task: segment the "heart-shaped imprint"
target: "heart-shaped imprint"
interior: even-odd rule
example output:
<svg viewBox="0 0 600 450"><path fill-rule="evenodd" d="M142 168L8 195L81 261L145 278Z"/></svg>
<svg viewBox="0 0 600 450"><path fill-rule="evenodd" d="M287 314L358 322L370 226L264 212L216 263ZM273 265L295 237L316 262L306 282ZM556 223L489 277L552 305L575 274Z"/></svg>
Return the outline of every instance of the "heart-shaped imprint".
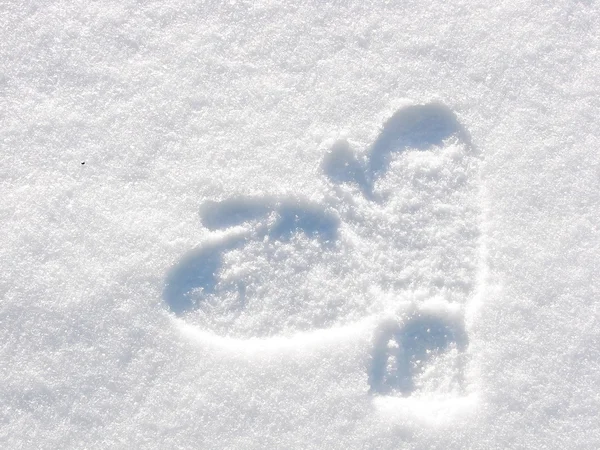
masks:
<svg viewBox="0 0 600 450"><path fill-rule="evenodd" d="M320 165L331 186L321 202L313 203L291 196L283 198L242 196L203 204L200 209L201 222L215 237L185 255L168 273L163 297L170 310L190 325L212 334L239 339L280 337L354 323L372 317L376 326L368 373L371 393L409 395L421 389L451 391L461 389L464 356L468 341L463 319L466 305L473 297L482 262L480 256L480 156L454 114L442 104L404 106L385 123L377 139L365 152L356 153L348 141L335 142Z"/></svg>

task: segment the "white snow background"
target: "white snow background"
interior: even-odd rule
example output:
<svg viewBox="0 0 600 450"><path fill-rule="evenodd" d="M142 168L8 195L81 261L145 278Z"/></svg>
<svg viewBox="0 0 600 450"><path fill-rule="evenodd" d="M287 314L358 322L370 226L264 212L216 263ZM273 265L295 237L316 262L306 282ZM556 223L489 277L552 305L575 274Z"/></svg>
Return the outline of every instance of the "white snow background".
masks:
<svg viewBox="0 0 600 450"><path fill-rule="evenodd" d="M193 449L403 449L600 448L600 240L598 225L600 218L600 9L596 1L455 1L350 2L8 1L0 3L0 446L4 449L188 448Z"/></svg>

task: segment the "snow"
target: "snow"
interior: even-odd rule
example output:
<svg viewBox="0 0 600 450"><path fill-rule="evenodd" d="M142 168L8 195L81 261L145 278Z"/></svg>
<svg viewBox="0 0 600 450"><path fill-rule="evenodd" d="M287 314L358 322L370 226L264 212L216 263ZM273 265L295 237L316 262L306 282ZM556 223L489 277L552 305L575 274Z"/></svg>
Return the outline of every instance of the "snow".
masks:
<svg viewBox="0 0 600 450"><path fill-rule="evenodd" d="M593 1L440 2L138 2L7 2L0 13L0 216L3 232L0 239L0 447L5 448L562 448L600 448L600 330L598 304L600 289L600 168L598 118L600 111L600 11Z"/></svg>

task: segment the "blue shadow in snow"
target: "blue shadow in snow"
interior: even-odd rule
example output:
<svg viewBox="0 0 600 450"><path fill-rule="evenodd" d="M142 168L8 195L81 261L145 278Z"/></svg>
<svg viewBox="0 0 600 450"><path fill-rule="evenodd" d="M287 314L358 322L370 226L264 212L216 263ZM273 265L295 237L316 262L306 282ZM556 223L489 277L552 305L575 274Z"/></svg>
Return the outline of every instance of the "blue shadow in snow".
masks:
<svg viewBox="0 0 600 450"><path fill-rule="evenodd" d="M202 225L212 231L224 229L265 218L273 209L273 203L267 199L262 199L250 197L238 197L220 201L208 201L201 205L199 212Z"/></svg>
<svg viewBox="0 0 600 450"><path fill-rule="evenodd" d="M316 204L290 199L278 200L269 198L239 197L217 202L207 202L200 209L201 223L210 230L224 229L247 223L255 224L260 237L268 236L272 240L286 241L290 239L293 234L302 233L311 238L317 239L323 244L336 242L338 235L339 219ZM264 222L270 215L273 220L268 224Z"/></svg>
<svg viewBox="0 0 600 450"><path fill-rule="evenodd" d="M367 198L373 199L373 183L388 170L392 154L409 149L426 150L433 146L442 144L445 139L454 136L467 145L471 145L469 134L459 122L455 114L447 107L438 103L408 106L400 109L386 121L379 135L368 151L364 163L358 160L346 141L339 141L334 144L323 160L322 167L326 175L334 184L349 183L357 185Z"/></svg>
<svg viewBox="0 0 600 450"><path fill-rule="evenodd" d="M242 247L246 240L243 236L228 239L216 244L209 244L191 251L184 256L168 273L163 293L163 297L170 310L177 315L182 315L188 311L197 309L199 306L190 294L194 289L202 288L205 295L214 293L218 280L218 274L222 265L223 253Z"/></svg>
<svg viewBox="0 0 600 450"><path fill-rule="evenodd" d="M468 344L467 336L462 326L440 317L432 315L418 315L401 324L389 322L380 327L376 335L368 374L369 378L370 392L376 394L385 394L398 393L404 396L410 395L415 389L414 378L419 375L431 358L448 350L453 343L460 352L465 350Z"/></svg>
<svg viewBox="0 0 600 450"><path fill-rule="evenodd" d="M250 241L262 241L266 236L271 240L286 242L294 235L302 233L312 239L316 239L326 248L334 246L338 236L339 219L315 204L293 200L278 200L266 198L240 197L218 202L206 202L200 209L201 223L210 230L225 229L244 224L252 224L252 230L223 238L217 243L205 244L187 254L168 272L163 293L163 298L171 311L178 315L182 315L189 311L199 309L201 300L195 300L199 295L191 295L191 291L202 288L201 297L215 292L223 262L223 255L227 252L242 248ZM242 292L244 286L239 286Z"/></svg>

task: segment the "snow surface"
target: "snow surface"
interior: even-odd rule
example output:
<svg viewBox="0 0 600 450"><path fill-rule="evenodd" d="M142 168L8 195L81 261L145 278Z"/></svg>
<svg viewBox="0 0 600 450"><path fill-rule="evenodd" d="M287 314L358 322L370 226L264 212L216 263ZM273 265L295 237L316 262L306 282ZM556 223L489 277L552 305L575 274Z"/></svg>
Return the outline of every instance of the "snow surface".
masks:
<svg viewBox="0 0 600 450"><path fill-rule="evenodd" d="M600 154L600 8L595 1L420 2L130 1L65 2L5 1L0 8L0 214L3 232L0 243L0 449L195 448L485 449L512 448L600 449Z"/></svg>

